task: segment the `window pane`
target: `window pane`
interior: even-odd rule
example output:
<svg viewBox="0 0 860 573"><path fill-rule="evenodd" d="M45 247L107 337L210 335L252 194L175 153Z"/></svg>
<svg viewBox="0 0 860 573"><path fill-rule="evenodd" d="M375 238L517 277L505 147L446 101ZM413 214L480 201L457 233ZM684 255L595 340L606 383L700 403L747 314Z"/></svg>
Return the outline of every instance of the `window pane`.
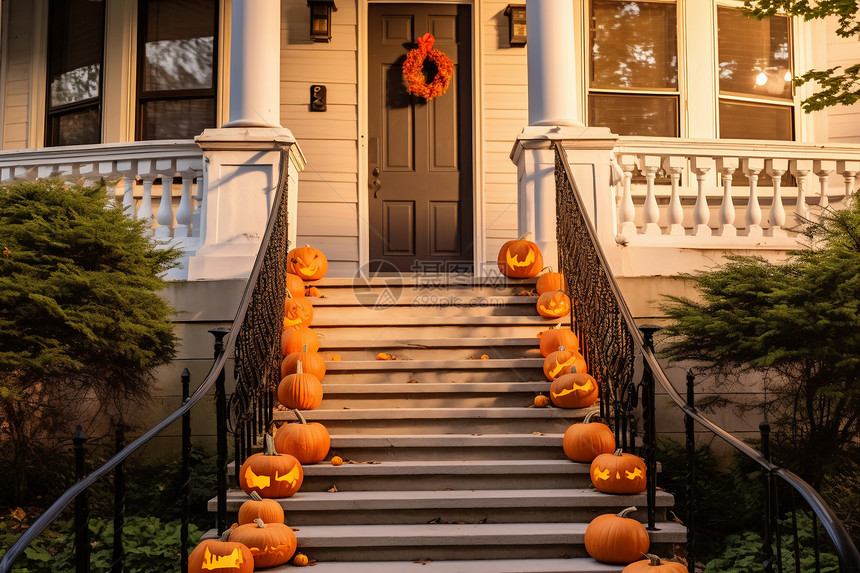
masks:
<svg viewBox="0 0 860 573"><path fill-rule="evenodd" d="M677 137L679 133L678 122L678 96L673 96L594 94L589 95L589 125L609 127L615 134L626 135Z"/></svg>
<svg viewBox="0 0 860 573"><path fill-rule="evenodd" d="M50 5L49 48L49 107L61 106L99 97L101 69L104 49L104 2L87 0L53 0Z"/></svg>
<svg viewBox="0 0 860 573"><path fill-rule="evenodd" d="M68 112L54 116L49 116L49 145L73 145L92 144L100 142L100 115L98 105L80 110Z"/></svg>
<svg viewBox="0 0 860 573"><path fill-rule="evenodd" d="M793 107L721 100L719 106L720 128L720 138L737 139L793 140Z"/></svg>
<svg viewBox="0 0 860 573"><path fill-rule="evenodd" d="M718 11L719 86L720 91L792 100L789 20L785 17L771 17L760 21L744 15L740 10L720 7Z"/></svg>
<svg viewBox="0 0 860 573"><path fill-rule="evenodd" d="M199 99L183 99L146 102L142 104L143 140L168 139L183 139L192 137L201 133L207 128L212 126L215 113L214 102L213 98L203 98Z"/></svg>
<svg viewBox="0 0 860 573"><path fill-rule="evenodd" d="M661 89L676 89L678 73L676 5L672 4L637 1L603 0L592 0L592 16L591 49L592 53L591 86L602 88Z"/></svg>
<svg viewBox="0 0 860 573"><path fill-rule="evenodd" d="M144 49L143 91L210 89L214 87L215 22L216 6L213 0L150 0L146 7L146 25Z"/></svg>

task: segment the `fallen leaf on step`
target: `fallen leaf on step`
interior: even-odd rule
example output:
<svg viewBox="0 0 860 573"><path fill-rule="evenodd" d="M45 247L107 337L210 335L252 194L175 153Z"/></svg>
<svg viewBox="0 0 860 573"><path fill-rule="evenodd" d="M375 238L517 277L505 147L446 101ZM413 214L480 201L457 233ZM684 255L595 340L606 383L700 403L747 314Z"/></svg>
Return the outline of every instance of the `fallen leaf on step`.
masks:
<svg viewBox="0 0 860 573"><path fill-rule="evenodd" d="M427 522L429 524L437 524L441 522L441 517L438 517L434 519Z"/></svg>
<svg viewBox="0 0 860 573"><path fill-rule="evenodd" d="M418 381L414 379L410 379L406 382L410 384L414 383L418 383Z"/></svg>
<svg viewBox="0 0 860 573"><path fill-rule="evenodd" d="M382 353L378 353L376 359L379 360L397 360L396 356L393 355L388 353L380 352Z"/></svg>
<svg viewBox="0 0 860 573"><path fill-rule="evenodd" d="M455 524L465 524L465 522L463 521L459 521L455 522Z"/></svg>
<svg viewBox="0 0 860 573"><path fill-rule="evenodd" d="M516 293L516 296L537 296L537 294L536 290L532 289L525 289L527 290L523 290Z"/></svg>
<svg viewBox="0 0 860 573"><path fill-rule="evenodd" d="M291 527L289 528L293 530L294 531L300 531L300 528L295 527Z"/></svg>
<svg viewBox="0 0 860 573"><path fill-rule="evenodd" d="M417 564L424 565L428 564L432 562L432 560L424 560L420 561L413 561L413 563Z"/></svg>
<svg viewBox="0 0 860 573"><path fill-rule="evenodd" d="M331 361L341 361L341 356L338 354L336 354L331 357Z"/></svg>
<svg viewBox="0 0 860 573"><path fill-rule="evenodd" d="M309 559L308 564L308 566L314 566L318 564L319 563L318 560L314 559Z"/></svg>
<svg viewBox="0 0 860 573"><path fill-rule="evenodd" d="M437 489L433 491L455 491L451 488L440 488L442 489Z"/></svg>
<svg viewBox="0 0 860 573"><path fill-rule="evenodd" d="M486 354L482 354L480 358L482 360L488 360L489 358L490 357Z"/></svg>
<svg viewBox="0 0 860 573"><path fill-rule="evenodd" d="M480 436L483 434L479 433L473 433L470 435L475 436Z"/></svg>
<svg viewBox="0 0 860 573"><path fill-rule="evenodd" d="M485 517L477 522L477 523L482 524L486 524L488 520L489 519Z"/></svg>
<svg viewBox="0 0 860 573"><path fill-rule="evenodd" d="M331 493L335 493L339 491L335 485L332 486L332 487L326 490L327 492Z"/></svg>
<svg viewBox="0 0 860 573"><path fill-rule="evenodd" d="M541 436L545 435L544 433L540 432L533 432L532 435Z"/></svg>

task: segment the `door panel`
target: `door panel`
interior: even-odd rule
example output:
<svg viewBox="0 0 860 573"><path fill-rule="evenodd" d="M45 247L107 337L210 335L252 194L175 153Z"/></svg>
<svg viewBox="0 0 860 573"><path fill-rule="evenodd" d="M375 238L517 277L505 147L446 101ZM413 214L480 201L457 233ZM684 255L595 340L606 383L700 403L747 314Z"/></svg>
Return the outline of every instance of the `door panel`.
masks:
<svg viewBox="0 0 860 573"><path fill-rule="evenodd" d="M370 4L368 23L369 179L368 184L371 270L376 270L380 261L388 261L402 271L420 269L425 261L438 269L440 263L471 262L473 257L472 232L473 207L472 178L471 26L469 6L421 4ZM444 52L455 64L454 76L446 94L429 101L407 94L401 69L407 52L417 46L416 39L428 31L436 37L435 48Z"/></svg>

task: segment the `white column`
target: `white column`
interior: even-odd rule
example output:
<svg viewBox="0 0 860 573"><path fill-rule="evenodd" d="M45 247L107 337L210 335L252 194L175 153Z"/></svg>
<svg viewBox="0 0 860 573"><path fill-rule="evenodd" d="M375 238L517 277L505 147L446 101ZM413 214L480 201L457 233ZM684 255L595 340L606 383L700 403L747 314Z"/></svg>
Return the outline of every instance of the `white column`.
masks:
<svg viewBox="0 0 860 573"><path fill-rule="evenodd" d="M527 0L528 95L529 105L529 125L583 126L576 100L578 74L576 69L573 1L567 0Z"/></svg>
<svg viewBox="0 0 860 573"><path fill-rule="evenodd" d="M223 127L280 127L280 0L232 0L231 47L229 111L229 122Z"/></svg>

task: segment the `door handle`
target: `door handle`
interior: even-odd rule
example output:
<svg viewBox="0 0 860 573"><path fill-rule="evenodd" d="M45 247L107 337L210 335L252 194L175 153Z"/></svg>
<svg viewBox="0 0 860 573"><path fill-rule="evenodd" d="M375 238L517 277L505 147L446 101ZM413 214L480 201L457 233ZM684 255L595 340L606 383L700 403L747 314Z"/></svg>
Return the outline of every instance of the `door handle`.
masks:
<svg viewBox="0 0 860 573"><path fill-rule="evenodd" d="M371 184L374 190L374 196L373 194L374 199L378 198L378 193L382 185L379 179L380 171L379 166L372 168L371 174L373 178Z"/></svg>

